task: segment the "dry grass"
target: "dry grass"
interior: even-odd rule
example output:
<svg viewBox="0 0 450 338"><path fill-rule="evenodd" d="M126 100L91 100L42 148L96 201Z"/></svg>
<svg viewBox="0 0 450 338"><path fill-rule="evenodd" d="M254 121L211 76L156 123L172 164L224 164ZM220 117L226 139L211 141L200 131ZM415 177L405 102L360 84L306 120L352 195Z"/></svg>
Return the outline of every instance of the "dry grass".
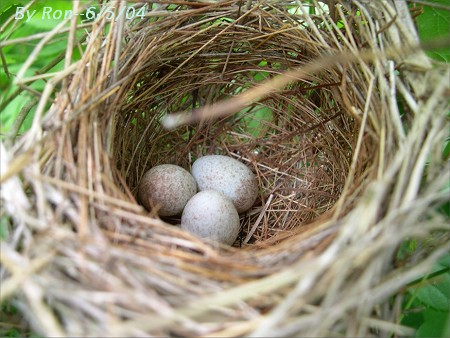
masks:
<svg viewBox="0 0 450 338"><path fill-rule="evenodd" d="M449 226L435 208L448 198L442 188L448 178L448 164L441 154L442 142L448 134L448 68L432 64L416 46L417 39L409 13L400 1L340 4L330 14L316 5L316 14L285 12L287 1L250 2L232 0L215 3L171 1L179 6L158 8L141 21L117 20L106 31L104 17L92 24L82 59L72 63L70 52L77 43L75 38L69 41L65 70L50 76L40 99L31 130L13 142L14 135L2 145L2 212L15 226L7 243L2 243L2 300L13 297L35 330L45 335L139 336L144 335L206 336L283 336L412 334L395 321L399 314L384 301L423 273L445 252L448 236L434 237L433 248L415 263L400 268L393 265L396 249L408 237L426 237ZM178 218L161 219L144 211L135 201L137 184L146 170L159 163L176 163L188 169L198 155L227 154L247 164L259 178L260 192L255 206L241 217L243 233L233 247L221 247L197 239L175 227ZM160 124L167 114L183 111L174 122L193 122L170 130ZM35 79L23 78L39 49L16 77L21 86ZM62 25L42 38L44 45L62 30ZM47 112L44 108L58 84L62 85ZM397 100L404 102L404 111L400 112ZM74 23L70 31L73 37L78 28ZM119 0L107 5L118 8ZM339 19L345 28L336 27Z"/></svg>

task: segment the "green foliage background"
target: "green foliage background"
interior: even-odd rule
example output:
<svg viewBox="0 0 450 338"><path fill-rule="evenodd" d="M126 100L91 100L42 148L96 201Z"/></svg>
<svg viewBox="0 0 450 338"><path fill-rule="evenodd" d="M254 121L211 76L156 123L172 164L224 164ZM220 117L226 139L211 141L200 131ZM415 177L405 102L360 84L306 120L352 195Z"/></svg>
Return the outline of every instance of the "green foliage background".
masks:
<svg viewBox="0 0 450 338"><path fill-rule="evenodd" d="M450 295L450 252L438 262L430 271L428 275L413 283L403 292L392 298L403 297L403 310L399 323L416 329L416 337L450 337ZM1 48L0 87L0 137L4 139L21 110L32 97L29 92L21 91L14 83L14 77L24 63L39 41L38 39ZM425 42L440 37L450 37L450 4L448 0L429 0L430 6L414 5L423 11L415 18L421 40ZM23 37L29 37L40 32L48 32L60 23L61 19L42 19L42 12L45 6L50 6L54 10L58 9L63 11L72 9L72 2L61 0L35 2L31 9L37 11L35 16L28 21L20 20L12 33L7 29L0 36L0 41ZM26 74L30 76L49 71L54 72L62 69L67 43L67 34L61 34L46 45ZM22 320L11 302L3 303L0 312L0 336L12 337L27 336L36 336L23 326ZM1 0L0 5L0 28L17 9L25 5L30 1ZM397 259L404 260L416 253L419 247L427 246L426 241L410 240L405 242L399 250ZM428 55L436 61L450 63L450 46L439 50L427 51ZM8 220L1 216L0 221L0 237L3 241L8 235ZM21 126L20 133L30 128L33 115L33 108ZM41 93L45 84L42 79L29 84L31 88ZM443 146L443 156L448 159L450 155L450 138ZM450 203L438 209L450 219ZM83 44L74 49L73 60L79 59ZM262 110L258 112L263 119L267 112ZM55 65L50 69L46 68L52 61ZM256 135L259 131L253 125ZM80 15L80 21L86 18ZM78 39L84 33L79 32ZM256 76L264 77L263 73ZM450 187L445 187L450 192Z"/></svg>

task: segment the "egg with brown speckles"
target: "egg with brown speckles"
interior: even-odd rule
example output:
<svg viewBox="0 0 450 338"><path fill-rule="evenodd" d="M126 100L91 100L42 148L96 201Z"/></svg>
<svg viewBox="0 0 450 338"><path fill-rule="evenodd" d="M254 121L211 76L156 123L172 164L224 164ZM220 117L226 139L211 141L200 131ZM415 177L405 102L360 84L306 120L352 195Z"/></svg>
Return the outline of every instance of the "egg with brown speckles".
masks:
<svg viewBox="0 0 450 338"><path fill-rule="evenodd" d="M231 201L221 193L213 190L205 190L198 193L191 198L186 205L182 214L181 221L181 228L200 238L206 238L214 240L224 244L232 245L238 237L240 229L239 218L238 212Z"/></svg>
<svg viewBox="0 0 450 338"><path fill-rule="evenodd" d="M208 155L199 158L193 163L191 172L197 183L199 191L210 190L214 190L220 192L231 200L239 213L246 211L251 208L257 198L258 190L257 180L254 174L246 165L235 159L224 155Z"/></svg>
<svg viewBox="0 0 450 338"><path fill-rule="evenodd" d="M158 214L161 216L174 216L182 213L185 206L191 197L195 195L197 191L197 185L192 175L186 170L179 166L171 164L163 164L154 167L147 171L142 178L139 185L138 196L140 202L148 211L154 207L158 208Z"/></svg>

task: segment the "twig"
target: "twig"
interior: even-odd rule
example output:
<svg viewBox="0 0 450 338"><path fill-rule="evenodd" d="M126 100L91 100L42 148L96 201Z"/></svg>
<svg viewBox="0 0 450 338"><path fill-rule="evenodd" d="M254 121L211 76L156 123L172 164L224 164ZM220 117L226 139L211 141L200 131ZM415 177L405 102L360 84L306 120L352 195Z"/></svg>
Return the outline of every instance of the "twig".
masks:
<svg viewBox="0 0 450 338"><path fill-rule="evenodd" d="M250 239L257 228L267 210L273 198L273 194L270 194L270 195L260 214L249 233L247 235L244 241L242 242L245 244L247 244Z"/></svg>

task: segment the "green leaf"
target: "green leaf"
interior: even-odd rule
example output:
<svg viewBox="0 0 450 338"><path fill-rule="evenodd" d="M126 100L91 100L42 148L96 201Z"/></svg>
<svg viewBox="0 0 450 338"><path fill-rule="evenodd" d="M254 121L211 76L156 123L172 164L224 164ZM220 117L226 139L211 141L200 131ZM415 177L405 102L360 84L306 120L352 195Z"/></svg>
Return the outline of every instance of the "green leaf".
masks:
<svg viewBox="0 0 450 338"><path fill-rule="evenodd" d="M407 240L403 241L398 250L396 259L399 260L404 260L411 256L412 252L413 253L417 246L417 240L413 239L411 240Z"/></svg>
<svg viewBox="0 0 450 338"><path fill-rule="evenodd" d="M260 71L256 73L255 72L254 78L256 82L264 81L265 80L269 78L269 72L264 71Z"/></svg>
<svg viewBox="0 0 450 338"><path fill-rule="evenodd" d="M450 302L449 298L450 282L450 274L449 270L450 264L450 253L447 253L433 266L429 273L412 285L418 285L409 288L404 300L403 309L403 316L400 324L411 327L417 330L416 337L450 337Z"/></svg>
<svg viewBox="0 0 450 338"><path fill-rule="evenodd" d="M242 114L242 120L246 126L246 132L256 137L261 137L267 133L269 126L273 120L273 115L272 111L267 107L263 106L259 106L254 109L248 108L243 110L241 114Z"/></svg>
<svg viewBox="0 0 450 338"><path fill-rule="evenodd" d="M424 6L424 12L417 17L417 25L420 39L425 42L441 37L449 36L450 28L450 11L436 7L430 6ZM440 50L430 51L427 54L431 57L439 61L450 62L450 47L447 47ZM429 2L437 5L448 6L448 0L434 0Z"/></svg>
<svg viewBox="0 0 450 338"><path fill-rule="evenodd" d="M439 259L438 264L439 265L446 268L450 268L450 253L447 253L447 254Z"/></svg>
<svg viewBox="0 0 450 338"><path fill-rule="evenodd" d="M449 158L450 156L450 140L446 140L444 144L443 155L443 157L445 160Z"/></svg>
<svg viewBox="0 0 450 338"><path fill-rule="evenodd" d="M412 292L417 299L423 304L435 310L449 312L450 310L450 300L449 296L450 284L450 274L448 271L450 264L450 254L445 254L433 268L429 273L436 274L429 280L429 284L419 288L411 288L410 292Z"/></svg>
<svg viewBox="0 0 450 338"><path fill-rule="evenodd" d="M0 221L0 240L6 240L9 234L9 231L7 221L5 218L1 218Z"/></svg>
<svg viewBox="0 0 450 338"><path fill-rule="evenodd" d="M437 282L417 290L416 296L423 304L427 305L431 308L442 311L448 311L450 306L450 302L448 294L450 289L450 275L447 273L442 277L443 281L441 282Z"/></svg>
<svg viewBox="0 0 450 338"><path fill-rule="evenodd" d="M445 337L444 334L447 328L449 320L449 312L441 312L430 309L423 312L424 320L423 324L419 327L416 333L416 337Z"/></svg>
<svg viewBox="0 0 450 338"><path fill-rule="evenodd" d="M450 337L450 316L447 316L447 318L445 326L443 332L443 337Z"/></svg>
<svg viewBox="0 0 450 338"><path fill-rule="evenodd" d="M14 5L18 4L18 1L14 0L2 0L0 3L0 14L1 14L7 10L10 7Z"/></svg>
<svg viewBox="0 0 450 338"><path fill-rule="evenodd" d="M4 24L11 16L15 15L17 7L19 7L23 5L21 3L17 4L11 5L11 2L7 1L6 3L0 3L0 26Z"/></svg>
<svg viewBox="0 0 450 338"><path fill-rule="evenodd" d="M413 329L417 330L423 325L424 321L424 317L423 312L425 311L421 311L419 312L409 312L405 314L401 322L402 325L413 328Z"/></svg>

